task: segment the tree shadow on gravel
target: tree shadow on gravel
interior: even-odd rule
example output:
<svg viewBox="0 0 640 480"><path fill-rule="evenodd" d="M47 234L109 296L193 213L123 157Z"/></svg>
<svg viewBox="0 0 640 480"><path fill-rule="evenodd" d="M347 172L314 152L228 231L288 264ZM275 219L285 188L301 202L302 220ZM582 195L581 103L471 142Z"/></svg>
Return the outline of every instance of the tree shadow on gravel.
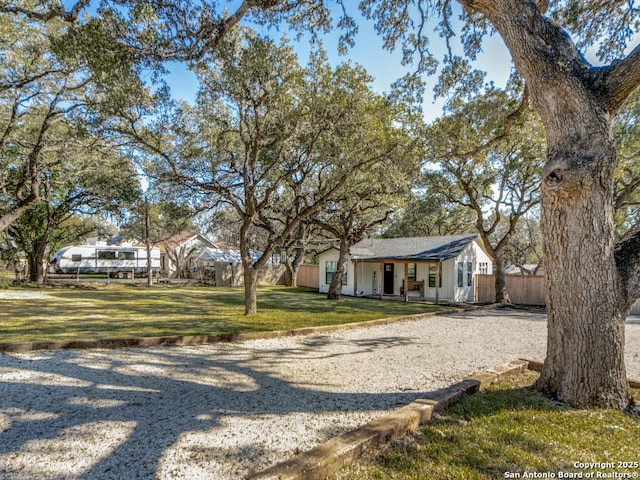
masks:
<svg viewBox="0 0 640 480"><path fill-rule="evenodd" d="M294 414L334 414L344 411L370 412L396 408L421 396L420 392L368 393L322 391L322 385L293 384L277 373L273 353L246 348L242 343L209 350L163 347L147 349L42 352L29 359L16 355L0 354L0 479L62 478L95 479L137 479L164 478L173 467L185 468L180 463L196 462L206 468L224 467L225 457L235 457L239 451L254 458L245 458L249 471L268 467L280 446L270 444L265 431L244 432L235 449L218 441L217 435L236 435L233 425L259 426L261 417L277 423L279 417ZM350 345L353 353L401 346L412 340L389 338ZM324 340L319 338L300 348L275 352L290 360L316 349ZM184 454L176 453L174 445L180 441L195 442ZM326 433L309 430L308 436L323 441ZM217 477L209 470L208 478ZM331 433L341 430L339 424Z"/></svg>

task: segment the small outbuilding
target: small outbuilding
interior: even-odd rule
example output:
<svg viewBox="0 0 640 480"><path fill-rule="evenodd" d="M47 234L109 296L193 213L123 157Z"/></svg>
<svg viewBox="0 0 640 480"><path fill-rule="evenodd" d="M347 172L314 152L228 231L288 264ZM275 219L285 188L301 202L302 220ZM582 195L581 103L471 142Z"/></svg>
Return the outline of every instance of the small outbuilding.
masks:
<svg viewBox="0 0 640 480"><path fill-rule="evenodd" d="M493 274L493 263L479 235L467 235L366 239L354 245L350 250L342 290L342 295L365 296L400 296L407 300L411 297L431 301L470 302L474 301L474 275L479 274ZM332 248L319 255L319 291L324 294L328 292L332 277L337 267L338 255L338 248Z"/></svg>
<svg viewBox="0 0 640 480"><path fill-rule="evenodd" d="M197 260L204 250L216 247L213 243L198 233L190 232L170 236L157 244L161 252L161 270L164 275L170 278L180 278L191 277L197 270Z"/></svg>

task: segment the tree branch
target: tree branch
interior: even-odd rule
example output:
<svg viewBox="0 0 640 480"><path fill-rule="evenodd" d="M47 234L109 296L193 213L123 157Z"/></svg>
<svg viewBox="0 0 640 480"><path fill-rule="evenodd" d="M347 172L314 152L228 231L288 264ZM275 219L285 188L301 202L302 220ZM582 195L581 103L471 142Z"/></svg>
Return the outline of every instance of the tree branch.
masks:
<svg viewBox="0 0 640 480"><path fill-rule="evenodd" d="M508 138L511 134L511 130L515 122L525 115L529 107L529 90L526 84L525 84L521 100L517 107L506 115L503 121L502 127L502 131L493 137L468 151L461 152L455 147L453 154L458 157L469 158L477 155L488 150L500 142Z"/></svg>
<svg viewBox="0 0 640 480"><path fill-rule="evenodd" d="M640 45L637 45L629 55L622 60L612 63L610 66L600 70L600 78L603 83L603 97L610 113L616 113L622 106L627 98L640 84Z"/></svg>
<svg viewBox="0 0 640 480"><path fill-rule="evenodd" d="M633 178L628 182L624 182L624 180L620 179L615 183L614 200L614 207L616 211L625 206L637 204L638 202L631 200L633 195L640 186L640 178Z"/></svg>
<svg viewBox="0 0 640 480"><path fill-rule="evenodd" d="M90 2L90 0L79 0L70 10L65 11L61 3L58 7L53 7L46 11L39 11L23 8L16 5L0 5L0 12L15 14L20 14L32 20L47 22L55 18L60 18L65 21L72 23L76 21L80 13Z"/></svg>
<svg viewBox="0 0 640 480"><path fill-rule="evenodd" d="M202 43L202 47L198 47L190 59L201 59L206 52L217 47L225 36L253 9L269 10L284 2L281 0L244 0L233 14L225 18L209 22L203 26L197 34L200 41L195 42L196 47Z"/></svg>

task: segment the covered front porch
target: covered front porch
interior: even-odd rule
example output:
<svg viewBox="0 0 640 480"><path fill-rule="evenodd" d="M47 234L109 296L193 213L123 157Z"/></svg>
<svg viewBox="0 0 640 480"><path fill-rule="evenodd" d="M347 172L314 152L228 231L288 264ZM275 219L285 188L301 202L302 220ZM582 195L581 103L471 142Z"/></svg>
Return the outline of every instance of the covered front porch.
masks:
<svg viewBox="0 0 640 480"><path fill-rule="evenodd" d="M427 301L431 303L439 304L443 298L451 299L442 288L443 266L443 260L420 260L400 261L396 259L353 259L353 296L365 296L383 299L401 299L406 302L413 301Z"/></svg>

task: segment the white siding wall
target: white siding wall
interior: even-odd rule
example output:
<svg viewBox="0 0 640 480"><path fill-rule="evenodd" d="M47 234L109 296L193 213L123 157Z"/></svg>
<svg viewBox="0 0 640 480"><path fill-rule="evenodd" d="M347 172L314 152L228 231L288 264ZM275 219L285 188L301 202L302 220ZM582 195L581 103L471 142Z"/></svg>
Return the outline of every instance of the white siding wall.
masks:
<svg viewBox="0 0 640 480"><path fill-rule="evenodd" d="M471 282L471 286L468 286L468 278L467 263L471 261L472 265L476 264L476 252L472 245L468 245L463 251L455 260L454 271L454 301L458 302L473 301L473 293L474 291L473 282ZM458 279L458 271L460 263L462 266L462 287L459 286ZM477 268L477 264L474 270Z"/></svg>
<svg viewBox="0 0 640 480"><path fill-rule="evenodd" d="M379 279L379 265L375 263L356 262L358 280L357 291L358 296L365 295L375 295L379 294L382 287L382 283ZM348 294L353 296L353 289ZM349 262L352 269L353 267L353 262Z"/></svg>
<svg viewBox="0 0 640 480"><path fill-rule="evenodd" d="M491 274L493 270L491 258L474 242L468 246L463 251L454 261L453 270L454 275L453 284L455 292L453 298L455 302L473 302L474 298L474 290L475 288L473 276L480 273L479 266L480 263L487 263L488 268L487 273ZM463 287L458 287L458 263L463 262ZM470 283L468 280L469 273L467 265L468 261L472 263L472 278Z"/></svg>
<svg viewBox="0 0 640 480"><path fill-rule="evenodd" d="M442 261L442 287L439 288L439 300L452 300L454 295L455 267L455 263L453 259ZM426 293L427 297L435 299L436 292L436 288L428 288Z"/></svg>
<svg viewBox="0 0 640 480"><path fill-rule="evenodd" d="M493 261L484 250L474 243L473 246L476 252L476 261L477 261L475 274L480 274L480 263L487 263L488 270L487 268L486 274L493 274Z"/></svg>
<svg viewBox="0 0 640 480"><path fill-rule="evenodd" d="M319 257L319 267L318 271L319 279L319 293L328 293L330 284L326 283L326 266L327 262L338 262L339 254L338 250L333 249L322 253ZM342 286L342 295L353 295L354 289L354 275L352 262L349 259L346 266L347 284Z"/></svg>

